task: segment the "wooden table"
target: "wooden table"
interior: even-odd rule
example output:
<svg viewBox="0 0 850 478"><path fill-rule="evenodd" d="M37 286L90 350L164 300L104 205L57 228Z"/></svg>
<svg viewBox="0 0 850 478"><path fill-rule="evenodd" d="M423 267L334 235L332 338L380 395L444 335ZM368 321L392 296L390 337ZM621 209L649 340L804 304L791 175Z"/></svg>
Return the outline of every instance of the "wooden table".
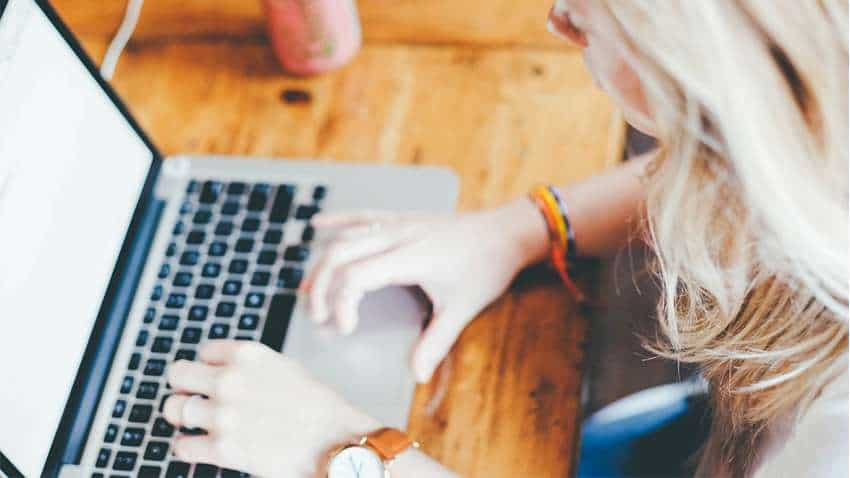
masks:
<svg viewBox="0 0 850 478"><path fill-rule="evenodd" d="M366 44L354 62L338 72L310 79L290 78L281 71L268 46L260 4L250 0L146 0L138 30L120 62L113 84L164 154L183 152L278 156L319 156L343 160L442 165L453 168L461 178L460 208L470 209L495 205L521 194L539 182L565 183L601 170L619 150L620 123L604 95L591 82L578 51L564 46L544 30L549 0L524 1L500 0L361 0L360 4ZM575 470L586 322L550 275L538 275L515 286L468 327L435 381L418 389L410 423L410 434L424 441L426 452L467 477L557 477L571 475ZM55 0L56 7L98 63L124 12L123 0ZM311 100L289 104L281 98L286 89L307 91Z"/></svg>

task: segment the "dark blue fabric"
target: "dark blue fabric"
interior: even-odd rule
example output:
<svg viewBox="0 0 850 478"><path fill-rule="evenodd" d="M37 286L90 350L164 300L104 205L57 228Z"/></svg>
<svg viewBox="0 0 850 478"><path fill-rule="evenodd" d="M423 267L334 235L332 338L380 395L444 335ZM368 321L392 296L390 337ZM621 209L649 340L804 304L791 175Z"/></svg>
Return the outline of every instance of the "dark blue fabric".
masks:
<svg viewBox="0 0 850 478"><path fill-rule="evenodd" d="M670 478L693 476L696 454L707 435L710 423L704 396L684 398L671 406L640 415L605 423L599 422L590 417L583 426L577 477L582 478Z"/></svg>

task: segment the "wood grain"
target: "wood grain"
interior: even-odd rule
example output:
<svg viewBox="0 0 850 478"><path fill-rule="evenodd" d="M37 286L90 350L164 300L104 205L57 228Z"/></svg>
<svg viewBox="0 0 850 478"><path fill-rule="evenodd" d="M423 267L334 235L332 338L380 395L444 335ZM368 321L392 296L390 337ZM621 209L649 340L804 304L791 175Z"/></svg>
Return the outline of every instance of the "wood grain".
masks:
<svg viewBox="0 0 850 478"><path fill-rule="evenodd" d="M378 12L378 0L361 2L365 24L382 41L368 42L353 63L341 70L321 77L301 79L284 76L264 41L243 41L258 12L253 2L192 0L180 2L148 0L144 28L121 60L114 84L152 138L165 153L217 153L274 156L322 156L342 160L444 165L452 168L461 176L461 209L498 205L542 182L560 183L585 177L605 167L619 128L608 102L586 74L578 51L507 44L542 25L526 26L525 20L491 12L468 33L460 26L485 4L474 1L394 2L395 13ZM586 322L551 275L534 273L523 279L468 327L435 381L418 389L409 429L429 454L467 477L567 476L573 472L577 443ZM55 3L96 59L106 50L105 19L120 15L121 1L63 0ZM281 98L284 90L306 91L309 101L289 103ZM456 14L460 17L440 30L429 30L428 25ZM192 22L200 10L208 20ZM495 12L507 3L496 1ZM411 27L402 27L405 14Z"/></svg>
<svg viewBox="0 0 850 478"><path fill-rule="evenodd" d="M360 0L358 6L362 21L364 38L367 43L468 45L473 46L519 46L545 48L564 48L563 44L546 31L545 20L551 5L551 0L516 1L510 0ZM137 41L180 42L188 43L209 42L246 42L265 43L265 26L261 0L146 0L135 37ZM66 9L68 21L78 27L77 34L105 37L113 34L123 16L125 3L113 0L98 2L87 0L79 2L73 9ZM69 3L65 0L58 5Z"/></svg>

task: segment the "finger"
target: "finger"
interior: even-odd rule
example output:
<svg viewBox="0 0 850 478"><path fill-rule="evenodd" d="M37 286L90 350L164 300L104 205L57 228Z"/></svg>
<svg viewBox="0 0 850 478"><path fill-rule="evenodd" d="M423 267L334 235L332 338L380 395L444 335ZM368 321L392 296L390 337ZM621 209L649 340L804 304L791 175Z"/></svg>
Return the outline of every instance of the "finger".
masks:
<svg viewBox="0 0 850 478"><path fill-rule="evenodd" d="M469 317L453 311L445 311L434 317L414 347L412 358L412 368L416 380L421 383L429 381L438 365L449 352L468 322Z"/></svg>
<svg viewBox="0 0 850 478"><path fill-rule="evenodd" d="M309 302L312 319L318 323L324 323L328 318L327 302L328 298L328 288L335 274L343 265L370 255L382 252L393 246L397 240L397 236L393 234L388 235L380 234L352 241L344 241L338 242L328 248L326 252L313 269L305 284L304 289L309 292Z"/></svg>
<svg viewBox="0 0 850 478"><path fill-rule="evenodd" d="M351 334L355 329L359 320L359 304L367 293L392 285L406 286L411 285L412 278L416 271L414 264L408 263L410 254L390 253L364 259L350 264L342 270L338 282L334 284L333 309L339 331L344 334Z"/></svg>
<svg viewBox="0 0 850 478"><path fill-rule="evenodd" d="M196 428L200 428L211 432L215 427L214 419L215 415L215 405L209 400L200 397L181 394L176 394L167 398L163 406L163 414L166 420L176 427Z"/></svg>
<svg viewBox="0 0 850 478"><path fill-rule="evenodd" d="M215 393L217 379L219 372L219 368L208 364L180 360L170 365L167 372L168 378L168 382L175 391L184 393L205 395L212 397Z"/></svg>
<svg viewBox="0 0 850 478"><path fill-rule="evenodd" d="M180 460L188 462L204 463L218 465L222 464L214 438L210 435L198 435L194 436L181 436L176 439L174 446L174 453Z"/></svg>
<svg viewBox="0 0 850 478"><path fill-rule="evenodd" d="M233 340L209 340L202 345L198 351L200 359L207 364L216 365L225 365L233 362L238 350L244 342Z"/></svg>

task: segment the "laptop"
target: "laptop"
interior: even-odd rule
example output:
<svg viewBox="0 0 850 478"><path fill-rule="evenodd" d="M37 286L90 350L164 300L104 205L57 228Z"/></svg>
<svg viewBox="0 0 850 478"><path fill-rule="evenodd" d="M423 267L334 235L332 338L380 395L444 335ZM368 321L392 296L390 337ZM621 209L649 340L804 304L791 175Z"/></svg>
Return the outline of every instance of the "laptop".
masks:
<svg viewBox="0 0 850 478"><path fill-rule="evenodd" d="M405 428L414 389L407 358L428 310L412 291L397 288L374 292L361 305L362 323L351 338L326 333L313 325L296 290L320 247L309 221L316 212L364 209L435 212L453 210L458 182L450 172L439 168L349 164L326 161L180 156L163 159L48 4L31 0L0 0L0 345L0 471L7 476L113 477L248 476L236 471L176 461L170 451L175 436L198 430L174 430L161 416L161 403L169 392L163 373L174 359L194 359L200 343L217 338L259 341L295 359L357 406L388 425Z"/></svg>

